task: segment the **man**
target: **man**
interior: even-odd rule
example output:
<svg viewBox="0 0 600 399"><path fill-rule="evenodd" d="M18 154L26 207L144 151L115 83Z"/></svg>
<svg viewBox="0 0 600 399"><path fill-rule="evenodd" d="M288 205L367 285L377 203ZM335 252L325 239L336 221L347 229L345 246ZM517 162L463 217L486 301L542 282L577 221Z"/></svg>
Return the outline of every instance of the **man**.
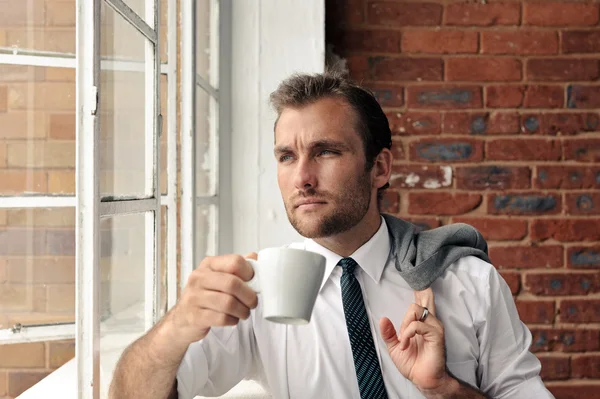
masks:
<svg viewBox="0 0 600 399"><path fill-rule="evenodd" d="M276 398L552 398L539 377L540 363L529 350L531 335L518 316L509 288L485 256L485 247L464 250L453 241L460 231L454 231L431 251L425 238L414 240L410 224L379 213L380 194L388 185L392 168L391 135L387 119L373 95L339 75L327 74L293 76L282 83L270 98L278 116L275 127L275 150L279 185L290 223L307 241L292 246L323 254L327 258L326 273L309 325L293 326L271 323L261 317L260 301L247 284L254 272L242 256L232 255L206 258L191 275L179 302L154 328L127 349L117 367L111 389L112 398L149 398L209 396L220 396L243 379L256 379ZM424 264L427 268L402 269L406 259Z"/></svg>

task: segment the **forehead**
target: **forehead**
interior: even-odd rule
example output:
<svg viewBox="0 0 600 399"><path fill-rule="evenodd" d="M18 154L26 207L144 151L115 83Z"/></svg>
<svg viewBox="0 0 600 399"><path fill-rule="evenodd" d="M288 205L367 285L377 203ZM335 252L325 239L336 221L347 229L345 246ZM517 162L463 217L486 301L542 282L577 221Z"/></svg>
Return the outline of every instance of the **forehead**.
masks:
<svg viewBox="0 0 600 399"><path fill-rule="evenodd" d="M301 107L288 107L284 108L280 115L275 127L275 144L291 144L296 141L316 140L328 138L352 142L360 139L356 127L356 114L354 110L345 100L337 98L325 98Z"/></svg>

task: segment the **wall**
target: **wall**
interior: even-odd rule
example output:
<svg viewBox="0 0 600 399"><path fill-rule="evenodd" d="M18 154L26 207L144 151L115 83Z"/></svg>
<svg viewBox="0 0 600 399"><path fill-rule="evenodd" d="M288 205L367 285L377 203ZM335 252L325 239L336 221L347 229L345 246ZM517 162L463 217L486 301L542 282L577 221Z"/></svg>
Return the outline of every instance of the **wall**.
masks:
<svg viewBox="0 0 600 399"><path fill-rule="evenodd" d="M427 228L463 221L478 227L489 242L491 259L507 281L515 297L519 313L534 335L532 349L543 363L542 376L557 398L600 397L600 123L600 35L598 2L444 1L408 1L326 0L327 41L346 62L352 76L374 91L387 113L392 129L396 159L391 184L385 200L385 210Z"/></svg>

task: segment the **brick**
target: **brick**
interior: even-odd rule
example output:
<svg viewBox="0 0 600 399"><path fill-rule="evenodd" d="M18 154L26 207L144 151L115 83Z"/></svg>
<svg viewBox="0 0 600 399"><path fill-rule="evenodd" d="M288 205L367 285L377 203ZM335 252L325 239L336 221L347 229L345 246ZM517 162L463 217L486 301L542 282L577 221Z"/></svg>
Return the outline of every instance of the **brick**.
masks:
<svg viewBox="0 0 600 399"><path fill-rule="evenodd" d="M0 180L2 184L0 187L0 192L3 194L20 194L32 192L39 193L47 193L47 178L45 173L41 172L37 172L17 170L0 170Z"/></svg>
<svg viewBox="0 0 600 399"><path fill-rule="evenodd" d="M76 186L75 177L75 170L67 171L55 171L53 170L48 172L48 191L52 193L69 194L74 194Z"/></svg>
<svg viewBox="0 0 600 399"><path fill-rule="evenodd" d="M560 328L554 329L546 328L530 327L533 338L531 348L532 352L548 351L565 352L578 352L598 350L600 346L600 330L594 329L576 329ZM590 397L584 395L583 397Z"/></svg>
<svg viewBox="0 0 600 399"><path fill-rule="evenodd" d="M403 221L404 220L415 225L418 231L430 230L441 226L441 221L436 218L403 217Z"/></svg>
<svg viewBox="0 0 600 399"><path fill-rule="evenodd" d="M0 397L6 396L8 392L8 386L7 388L8 383L7 376L7 372L5 371L0 371Z"/></svg>
<svg viewBox="0 0 600 399"><path fill-rule="evenodd" d="M553 324L555 313L555 301L541 300L518 300L515 302L521 320L525 323L542 324Z"/></svg>
<svg viewBox="0 0 600 399"><path fill-rule="evenodd" d="M578 273L572 272L568 274L562 273L532 273L525 275L525 285L531 293L535 295L548 296L571 295L586 295L590 293L597 293L600 289L600 274Z"/></svg>
<svg viewBox="0 0 600 399"><path fill-rule="evenodd" d="M6 145L4 142L0 141L0 169L1 169L5 168L7 164L6 157Z"/></svg>
<svg viewBox="0 0 600 399"><path fill-rule="evenodd" d="M568 248L567 253L567 267L573 269L600 269L600 246L577 246Z"/></svg>
<svg viewBox="0 0 600 399"><path fill-rule="evenodd" d="M363 87L370 90L374 95L381 106L382 107L400 107L404 105L404 94L403 96L404 89L402 86L398 86L389 84L367 82L363 84Z"/></svg>
<svg viewBox="0 0 600 399"><path fill-rule="evenodd" d="M598 4L590 4L567 2L554 2L540 1L536 2L525 3L523 11L523 24L537 26L591 26L598 24Z"/></svg>
<svg viewBox="0 0 600 399"><path fill-rule="evenodd" d="M50 1L46 0L46 10L45 21L47 26L70 27L75 27L76 15L75 3L72 1Z"/></svg>
<svg viewBox="0 0 600 399"><path fill-rule="evenodd" d="M558 58L544 58L540 59L529 59L527 62L527 80L532 81L563 81L567 82L574 81L592 81L598 79L600 76L599 61L594 59Z"/></svg>
<svg viewBox="0 0 600 399"><path fill-rule="evenodd" d="M564 160L574 160L582 162L596 162L600 161L600 139L570 139L568 140L564 140L563 144L564 152Z"/></svg>
<svg viewBox="0 0 600 399"><path fill-rule="evenodd" d="M520 108L523 104L526 87L521 85L517 86L511 85L493 85L486 87L486 106L493 108Z"/></svg>
<svg viewBox="0 0 600 399"><path fill-rule="evenodd" d="M560 213L562 209L562 199L560 194L522 193L516 194L492 194L488 195L487 207L488 213L498 215L529 215L556 214Z"/></svg>
<svg viewBox="0 0 600 399"><path fill-rule="evenodd" d="M0 113L0 139L31 139L44 138L46 137L47 123L46 115L44 112L40 112L12 111L5 113Z"/></svg>
<svg viewBox="0 0 600 399"><path fill-rule="evenodd" d="M600 108L600 86L590 86L570 85L567 89L567 104L568 108L589 109L595 109Z"/></svg>
<svg viewBox="0 0 600 399"><path fill-rule="evenodd" d="M462 57L458 58L451 58L446 61L446 79L449 81L519 81L522 77L522 65L520 60L509 58L495 58L487 57L483 58L475 57Z"/></svg>
<svg viewBox="0 0 600 399"><path fill-rule="evenodd" d="M391 30L370 29L368 30L349 30L340 32L338 40L335 40L336 45L339 45L341 51L345 52L373 52L396 53L400 53L400 32Z"/></svg>
<svg viewBox="0 0 600 399"><path fill-rule="evenodd" d="M57 256L75 256L75 232L73 228L68 230L48 230L46 233L46 246L45 253Z"/></svg>
<svg viewBox="0 0 600 399"><path fill-rule="evenodd" d="M574 135L585 132L592 132L596 130L600 124L600 116L596 113L582 113L573 112L569 113L522 114L522 122L521 131L526 134L553 135Z"/></svg>
<svg viewBox="0 0 600 399"><path fill-rule="evenodd" d="M486 142L486 158L489 160L507 160L530 161L545 161L560 160L562 155L561 152L560 142L553 140L517 139L498 139Z"/></svg>
<svg viewBox="0 0 600 399"><path fill-rule="evenodd" d="M75 310L75 284L63 284L61 285L48 285L48 296L47 307L49 312L65 311L74 312Z"/></svg>
<svg viewBox="0 0 600 399"><path fill-rule="evenodd" d="M76 78L75 70L71 68L47 68L45 71L45 81L52 82L69 82L71 83L75 82ZM161 91L165 90L166 81L161 83ZM163 115L167 114L165 112Z"/></svg>
<svg viewBox="0 0 600 399"><path fill-rule="evenodd" d="M0 255L16 256L23 255L40 255L45 254L45 231L40 229L35 230L19 229L4 229L0 231Z"/></svg>
<svg viewBox="0 0 600 399"><path fill-rule="evenodd" d="M6 261L7 277L7 282L19 284L75 284L75 257L54 257L50 258L42 257L12 257Z"/></svg>
<svg viewBox="0 0 600 399"><path fill-rule="evenodd" d="M600 229L598 229L600 219L593 219L588 218L584 219L537 219L533 221L531 228L531 239L544 241L551 238L562 242L583 241L593 241L600 240Z"/></svg>
<svg viewBox="0 0 600 399"><path fill-rule="evenodd" d="M404 58L372 57L372 72L374 79L384 81L439 81L443 80L443 62L441 59L427 58Z"/></svg>
<svg viewBox="0 0 600 399"><path fill-rule="evenodd" d="M408 213L413 214L446 215L455 215L464 214L477 208L481 204L482 196L477 194L456 194L435 192L437 193L409 193L409 202Z"/></svg>
<svg viewBox="0 0 600 399"><path fill-rule="evenodd" d="M48 343L49 349L49 364L50 368L56 368L60 367L68 361L75 357L75 342L72 340L68 340L64 341L54 341Z"/></svg>
<svg viewBox="0 0 600 399"><path fill-rule="evenodd" d="M53 139L68 140L75 140L76 136L76 121L75 114L51 114L49 118L49 138Z"/></svg>
<svg viewBox="0 0 600 399"><path fill-rule="evenodd" d="M21 28L37 26L43 26L44 22L44 7L33 7L25 3L17 1L2 1L2 7L3 11L0 17L0 26L4 27L19 27Z"/></svg>
<svg viewBox="0 0 600 399"><path fill-rule="evenodd" d="M479 44L478 33L473 31L437 30L408 30L403 32L401 46L402 53L448 54L477 53Z"/></svg>
<svg viewBox="0 0 600 399"><path fill-rule="evenodd" d="M525 91L523 105L526 108L562 108L565 103L565 89L561 86L535 85L528 85Z"/></svg>
<svg viewBox="0 0 600 399"><path fill-rule="evenodd" d="M561 32L562 36L562 52L567 54L570 53L600 53L600 30L595 30L593 31L565 31Z"/></svg>
<svg viewBox="0 0 600 399"><path fill-rule="evenodd" d="M52 209L36 208L31 209L27 208L25 209L10 209L7 214L9 226L15 226L24 227L28 226L41 227L75 227L75 208L56 208Z"/></svg>
<svg viewBox="0 0 600 399"><path fill-rule="evenodd" d="M464 217L460 217L452 219L454 223L465 223L474 227L479 230L486 240L491 241L522 240L527 234L528 225L526 220L497 218Z"/></svg>
<svg viewBox="0 0 600 399"><path fill-rule="evenodd" d="M596 323L600 322L600 299L566 299L561 301L560 306L560 318L561 322L570 323Z"/></svg>
<svg viewBox="0 0 600 399"><path fill-rule="evenodd" d="M534 182L536 188L549 189L583 189L600 188L600 167L561 166L545 166L537 165L537 175Z"/></svg>
<svg viewBox="0 0 600 399"><path fill-rule="evenodd" d="M484 31L482 34L482 54L488 54L546 55L558 53L558 33L549 31L534 31L521 30L517 31Z"/></svg>
<svg viewBox="0 0 600 399"><path fill-rule="evenodd" d="M7 42L8 46L17 46L21 48L25 48L48 51L63 53L75 53L76 49L75 30L71 29L53 29L43 28L41 29L12 29L7 31Z"/></svg>
<svg viewBox="0 0 600 399"><path fill-rule="evenodd" d="M580 193L574 194L572 193L566 194L566 209L568 214L575 215L600 215L600 193L593 193L589 192L587 193Z"/></svg>
<svg viewBox="0 0 600 399"><path fill-rule="evenodd" d="M495 165L486 166L464 167L456 167L457 189L473 190L496 189L502 190L507 189L526 189L531 187L531 171L529 167L522 167Z"/></svg>
<svg viewBox="0 0 600 399"><path fill-rule="evenodd" d="M600 355L596 354L582 354L580 355L574 355L571 359L571 376L574 378L593 378L600 379ZM584 397L583 395L578 397Z"/></svg>
<svg viewBox="0 0 600 399"><path fill-rule="evenodd" d="M31 387L36 384L44 378L49 375L49 372L43 371L10 371L8 375L9 395L16 397L20 395L24 392Z"/></svg>
<svg viewBox="0 0 600 399"><path fill-rule="evenodd" d="M392 139L392 145L391 150L393 155L393 159L396 160L401 160L405 159L406 155L404 149L404 144L399 140L395 140L393 136Z"/></svg>
<svg viewBox="0 0 600 399"><path fill-rule="evenodd" d="M383 197L381 201L381 212L394 214L399 213L400 209L399 207L400 203L399 193L395 191L388 190L386 189L383 194Z"/></svg>
<svg viewBox="0 0 600 399"><path fill-rule="evenodd" d="M444 133L482 135L493 134L507 134L518 133L520 130L520 117L518 113L514 112L500 112L482 113L478 112L474 113L470 112L445 112L443 119L443 126L442 128Z"/></svg>
<svg viewBox="0 0 600 399"><path fill-rule="evenodd" d="M0 112L6 112L8 108L8 91L6 86L0 86Z"/></svg>
<svg viewBox="0 0 600 399"><path fill-rule="evenodd" d="M370 64L369 57L361 55L352 55L346 57L346 65L348 69L349 74L357 81L368 80L372 79L370 68L371 68Z"/></svg>
<svg viewBox="0 0 600 399"><path fill-rule="evenodd" d="M452 184L452 170L450 166L428 166L404 165L393 165L392 173L390 179L391 188L398 189L416 188L423 189L421 188L433 189L450 187Z"/></svg>
<svg viewBox="0 0 600 399"><path fill-rule="evenodd" d="M519 3L501 3L479 4L454 3L447 5L444 24L448 25L475 26L519 25L520 15L521 12Z"/></svg>
<svg viewBox="0 0 600 399"><path fill-rule="evenodd" d="M12 142L7 145L8 159L8 167L35 168L64 167L75 168L75 141L69 142Z"/></svg>
<svg viewBox="0 0 600 399"><path fill-rule="evenodd" d="M365 9L363 4L363 0L329 0L325 2L326 16L326 26L331 26L338 25L342 26L359 24L365 21Z"/></svg>
<svg viewBox="0 0 600 399"><path fill-rule="evenodd" d="M400 26L436 26L442 23L443 6L441 4L427 3L418 3L374 2L369 5L368 12L368 24Z"/></svg>
<svg viewBox="0 0 600 399"><path fill-rule="evenodd" d="M36 312L45 311L46 295L46 291L45 287L41 285L8 284L0 285L0 301L2 313L8 312L7 316L12 316L14 312ZM15 323L9 322L10 326ZM15 321L21 323L21 320Z"/></svg>
<svg viewBox="0 0 600 399"><path fill-rule="evenodd" d="M561 246L551 245L549 246L510 246L502 247L494 246L489 249L490 258L498 269L510 268L526 269L543 268L559 268L563 266L563 249Z"/></svg>
<svg viewBox="0 0 600 399"><path fill-rule="evenodd" d="M0 368L41 368L45 367L45 346L43 342L39 342L35 343L13 344L4 345L0 345Z"/></svg>
<svg viewBox="0 0 600 399"><path fill-rule="evenodd" d="M540 374L541 378L545 381L554 380L564 380L569 378L570 374L570 364L568 356L556 356L552 355L540 356L538 354L538 359L540 360L542 368Z"/></svg>
<svg viewBox="0 0 600 399"><path fill-rule="evenodd" d="M441 114L434 112L390 112L385 114L387 115L392 135L410 136L419 135L437 135L441 133Z"/></svg>
<svg viewBox="0 0 600 399"><path fill-rule="evenodd" d="M10 109L21 110L39 110L68 111L73 112L75 109L75 99L76 97L75 84L59 82L39 82L34 85L31 91L31 84L16 83L9 86L8 97L8 105Z"/></svg>
<svg viewBox="0 0 600 399"><path fill-rule="evenodd" d="M521 284L520 282L521 280L521 274L516 272L514 272L500 271L500 274L507 284L513 295L517 295L519 293Z"/></svg>
<svg viewBox="0 0 600 399"><path fill-rule="evenodd" d="M477 140L469 139L423 139L411 143L409 152L411 161L424 162L480 162L483 158L483 143Z"/></svg>
<svg viewBox="0 0 600 399"><path fill-rule="evenodd" d="M574 384L570 382L565 382L564 384L556 385L558 384L549 385L548 388L555 398L562 399L579 399L583 398L588 399L600 399L600 390L598 390L598 385L593 383L585 382Z"/></svg>
<svg viewBox="0 0 600 399"><path fill-rule="evenodd" d="M446 85L440 86L409 86L407 89L407 105L411 108L457 109L472 108L478 108L482 107L482 96L481 87L475 86L450 86Z"/></svg>

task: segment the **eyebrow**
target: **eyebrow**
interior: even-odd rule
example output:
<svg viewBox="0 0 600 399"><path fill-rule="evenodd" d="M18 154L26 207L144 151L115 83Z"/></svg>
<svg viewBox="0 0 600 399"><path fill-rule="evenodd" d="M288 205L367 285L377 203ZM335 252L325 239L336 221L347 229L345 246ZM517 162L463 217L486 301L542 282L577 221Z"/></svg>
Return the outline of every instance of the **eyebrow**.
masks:
<svg viewBox="0 0 600 399"><path fill-rule="evenodd" d="M347 151L351 149L345 142L323 139L323 140L319 140L312 142L309 146L309 150L313 151L317 149L329 148L334 149L341 151ZM291 147L287 146L275 146L274 153L276 156L285 153L293 152Z"/></svg>

